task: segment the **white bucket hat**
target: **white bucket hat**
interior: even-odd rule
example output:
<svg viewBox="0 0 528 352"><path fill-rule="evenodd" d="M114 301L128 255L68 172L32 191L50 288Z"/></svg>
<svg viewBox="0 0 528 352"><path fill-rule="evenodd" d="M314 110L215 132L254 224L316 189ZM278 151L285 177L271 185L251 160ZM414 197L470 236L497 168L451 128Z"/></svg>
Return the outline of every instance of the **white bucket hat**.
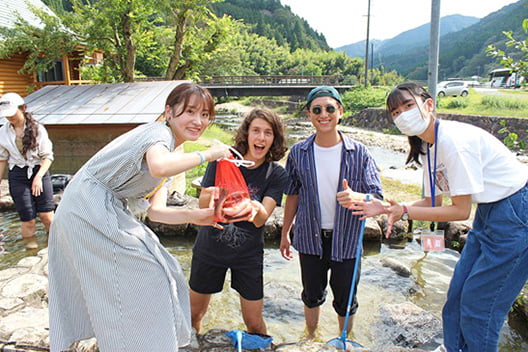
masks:
<svg viewBox="0 0 528 352"><path fill-rule="evenodd" d="M25 104L24 100L21 96L16 93L5 93L0 99L0 117L10 117L16 114L19 107Z"/></svg>

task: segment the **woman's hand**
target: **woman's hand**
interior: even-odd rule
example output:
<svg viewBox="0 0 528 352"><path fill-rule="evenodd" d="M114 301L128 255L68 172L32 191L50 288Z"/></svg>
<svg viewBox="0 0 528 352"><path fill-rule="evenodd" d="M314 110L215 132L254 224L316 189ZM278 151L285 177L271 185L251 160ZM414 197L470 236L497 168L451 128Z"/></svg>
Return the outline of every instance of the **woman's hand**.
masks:
<svg viewBox="0 0 528 352"><path fill-rule="evenodd" d="M222 214L225 221L221 221L223 222L230 223L244 221L251 221L254 217L256 213L254 215L255 209L250 199L247 198L237 203L234 207L227 207L222 209Z"/></svg>
<svg viewBox="0 0 528 352"><path fill-rule="evenodd" d="M32 195L36 197L40 196L43 190L42 179L42 177L38 175L35 175L35 176L32 183Z"/></svg>
<svg viewBox="0 0 528 352"><path fill-rule="evenodd" d="M228 146L224 144L216 144L211 147L203 152L206 158L206 161L210 162L229 157L232 155L230 149L229 151L229 146Z"/></svg>
<svg viewBox="0 0 528 352"><path fill-rule="evenodd" d="M388 201L390 205L387 209L388 218L386 238L388 239L389 238L392 231L392 227L394 223L400 220L402 216L404 211L402 206L396 202L392 200L388 200Z"/></svg>
<svg viewBox="0 0 528 352"><path fill-rule="evenodd" d="M214 208L214 202L219 196L219 187L212 186L210 187L202 187L201 191L200 192L200 199L199 197L200 202L204 202L204 206L200 206L203 208Z"/></svg>
<svg viewBox="0 0 528 352"><path fill-rule="evenodd" d="M348 208L353 211L352 214L358 216L360 216L360 220L370 217L388 213L389 205L384 203L377 199L373 198L367 202L366 200L356 202Z"/></svg>

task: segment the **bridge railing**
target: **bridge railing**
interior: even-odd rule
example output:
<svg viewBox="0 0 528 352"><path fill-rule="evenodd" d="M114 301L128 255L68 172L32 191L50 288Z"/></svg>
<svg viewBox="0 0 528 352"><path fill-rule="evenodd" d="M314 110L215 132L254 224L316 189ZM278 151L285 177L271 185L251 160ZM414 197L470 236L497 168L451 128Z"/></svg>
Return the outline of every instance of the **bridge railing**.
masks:
<svg viewBox="0 0 528 352"><path fill-rule="evenodd" d="M293 86L297 85L301 86L306 85L332 85L345 84L342 77L335 75L321 75L317 76L307 75L257 75L253 76L217 76L203 77L200 84L207 86L217 85L228 86L232 85L241 86L245 85L258 86L267 86L276 85Z"/></svg>

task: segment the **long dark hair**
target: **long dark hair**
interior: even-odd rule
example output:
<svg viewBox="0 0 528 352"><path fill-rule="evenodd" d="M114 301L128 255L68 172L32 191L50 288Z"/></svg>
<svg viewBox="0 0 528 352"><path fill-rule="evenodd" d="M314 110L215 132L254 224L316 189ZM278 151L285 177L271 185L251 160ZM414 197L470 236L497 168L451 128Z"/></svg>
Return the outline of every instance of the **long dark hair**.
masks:
<svg viewBox="0 0 528 352"><path fill-rule="evenodd" d="M235 138L235 147L243 156L247 153L249 149L248 141L249 127L252 121L257 118L260 118L269 123L272 127L274 137L273 142L266 156L266 161L277 161L283 158L287 150L284 124L282 118L277 114L269 109L261 108L255 108L246 115L241 125L238 129Z"/></svg>
<svg viewBox="0 0 528 352"><path fill-rule="evenodd" d="M37 144L37 139L39 134L38 123L33 117L32 114L26 111L26 106L24 105L18 108L23 111L25 120L25 124L24 133L22 140L23 144L23 154L25 158L27 152L31 150L36 150L38 145Z"/></svg>
<svg viewBox="0 0 528 352"><path fill-rule="evenodd" d="M185 112L190 100L192 96L196 96L200 99L203 106L207 108L209 112L209 120L213 121L215 117L214 100L211 94L207 89L200 86L194 83L186 83L188 82L177 85L170 93L167 98L165 106L169 105L172 108L178 104L183 103L183 108L178 116Z"/></svg>
<svg viewBox="0 0 528 352"><path fill-rule="evenodd" d="M405 98L402 92L407 91L414 99L421 98L423 102L429 99L433 99L431 95L421 86L413 82L405 82L395 87L390 93L387 98L386 105L386 109L389 114L405 102ZM408 164L413 161L420 165L422 165L420 161L420 155L424 155L423 146L424 141L417 136L408 136L408 138L410 149L406 162Z"/></svg>

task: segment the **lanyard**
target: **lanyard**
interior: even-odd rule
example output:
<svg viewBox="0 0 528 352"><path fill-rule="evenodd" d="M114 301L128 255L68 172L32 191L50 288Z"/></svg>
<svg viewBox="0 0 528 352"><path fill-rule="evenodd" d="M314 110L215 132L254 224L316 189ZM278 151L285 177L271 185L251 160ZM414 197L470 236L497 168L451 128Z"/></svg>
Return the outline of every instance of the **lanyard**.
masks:
<svg viewBox="0 0 528 352"><path fill-rule="evenodd" d="M434 141L434 154L433 165L435 167L431 170L430 149L428 144L427 153L428 169L429 173L428 173L431 192L432 207L435 207L435 202L436 180L437 156L438 134L439 120L437 119L435 120ZM435 231L435 223L431 221L430 227L431 231Z"/></svg>

